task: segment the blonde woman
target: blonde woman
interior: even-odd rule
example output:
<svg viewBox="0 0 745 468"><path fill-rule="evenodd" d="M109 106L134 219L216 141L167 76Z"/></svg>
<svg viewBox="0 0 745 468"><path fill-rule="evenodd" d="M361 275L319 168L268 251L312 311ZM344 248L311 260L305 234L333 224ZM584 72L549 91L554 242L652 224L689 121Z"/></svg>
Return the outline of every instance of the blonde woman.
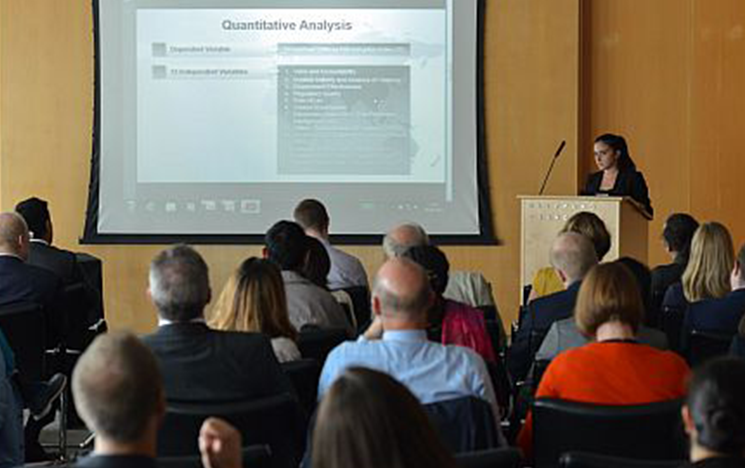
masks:
<svg viewBox="0 0 745 468"><path fill-rule="evenodd" d="M209 326L218 330L252 332L262 332L270 338L277 359L281 362L286 362L301 359L300 353L295 342L297 338L297 332L291 324L288 317L286 296L280 271L273 263L267 260L252 257L244 261L228 281L208 319Z"/></svg>
<svg viewBox="0 0 745 468"><path fill-rule="evenodd" d="M690 303L708 299L716 299L724 297L731 291L730 274L734 265L734 249L732 239L725 225L715 222L701 224L692 238L690 257L680 283L670 286L663 301L663 307L678 309L683 309Z"/></svg>

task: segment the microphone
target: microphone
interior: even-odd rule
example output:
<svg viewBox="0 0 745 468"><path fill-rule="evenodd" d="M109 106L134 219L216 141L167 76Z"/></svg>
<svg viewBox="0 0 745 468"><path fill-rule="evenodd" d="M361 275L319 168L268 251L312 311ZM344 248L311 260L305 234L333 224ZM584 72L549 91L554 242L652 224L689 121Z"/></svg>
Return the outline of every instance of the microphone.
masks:
<svg viewBox="0 0 745 468"><path fill-rule="evenodd" d="M543 194L547 183L550 176L553 170L555 164L558 158L562 152L566 144L566 140L562 140L555 153L553 157L552 161L543 181L541 188L539 192L539 197Z"/></svg>

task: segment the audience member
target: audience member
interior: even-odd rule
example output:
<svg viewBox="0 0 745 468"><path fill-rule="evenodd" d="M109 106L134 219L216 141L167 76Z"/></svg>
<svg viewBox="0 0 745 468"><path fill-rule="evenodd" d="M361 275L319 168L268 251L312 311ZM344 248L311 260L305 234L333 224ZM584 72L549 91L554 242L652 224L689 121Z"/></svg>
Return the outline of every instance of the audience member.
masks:
<svg viewBox="0 0 745 468"><path fill-rule="evenodd" d="M323 396L339 376L349 367L362 366L388 373L405 385L424 404L460 397L473 396L486 400L491 406L497 422L500 414L494 390L485 364L481 357L470 349L458 346L447 346L429 341L427 337L428 320L427 315L434 299L426 274L420 266L407 259L398 258L387 261L380 269L375 279L372 297L372 303L375 321L358 341L344 343L333 350L327 358L319 383L319 396Z"/></svg>
<svg viewBox="0 0 745 468"><path fill-rule="evenodd" d="M582 346L590 342L589 338L585 336L579 331L575 316L554 322L535 356L536 361L550 361L564 351ZM615 262L627 267L635 278L640 291L647 291L642 293L642 297L649 293L650 270L642 263L628 257L623 257ZM638 342L662 350L668 349L668 343L666 335L658 329L648 327L640 324L636 338Z"/></svg>
<svg viewBox="0 0 745 468"><path fill-rule="evenodd" d="M745 313L745 245L743 245L735 259L730 278L731 292L721 298L715 299L705 299L692 303L685 314L681 334L681 349L684 353L688 350L690 333L694 330L710 332L733 336L737 335L738 327Z"/></svg>
<svg viewBox="0 0 745 468"><path fill-rule="evenodd" d="M312 326L320 328L345 328L351 336L354 332L343 310L330 293L316 285L302 275L303 270L308 256L308 239L300 225L289 221L279 221L270 228L265 237L265 257L280 267L287 297L289 318L294 327L301 332L304 326Z"/></svg>
<svg viewBox="0 0 745 468"><path fill-rule="evenodd" d="M566 286L565 290L536 299L530 303L526 315L522 317L517 331L513 337L508 357L508 367L513 378L522 381L530 367L536 350L540 347L543 338L553 323L572 316L578 291L583 277L598 261L593 245L584 235L574 232L566 232L558 235L552 246L550 257L552 265L556 269Z"/></svg>
<svg viewBox="0 0 745 468"><path fill-rule="evenodd" d="M595 213L589 212L578 212L571 216L564 225L560 233L572 232L576 232L585 236L592 242L596 253L598 262L602 261L604 257L610 249L611 245L611 237L604 222ZM529 300L555 293L565 289L563 282L555 269L551 267L539 269L533 279Z"/></svg>
<svg viewBox="0 0 745 468"><path fill-rule="evenodd" d="M444 344L450 344L468 347L480 354L484 360L494 362L496 357L490 338L487 332L483 312L465 304L444 298L443 293L448 283L449 263L446 256L438 247L428 245L409 248L402 256L413 261L422 267L426 271L432 289L435 295L435 300L428 313L430 335L434 331L434 338Z"/></svg>
<svg viewBox="0 0 745 468"><path fill-rule="evenodd" d="M58 308L62 300L62 283L57 275L43 268L27 264L30 246L29 231L22 217L15 213L0 213L0 307L20 303L35 303L41 305L44 309L46 321L46 344L48 348L54 347L63 336L63 318ZM30 341L35 338L29 337Z"/></svg>
<svg viewBox="0 0 745 468"><path fill-rule="evenodd" d="M7 368L6 348L0 347L0 394L0 468L10 468L24 465L24 445L23 418L21 397L13 384L11 376L11 370Z"/></svg>
<svg viewBox="0 0 745 468"><path fill-rule="evenodd" d="M367 275L361 262L355 257L331 245L329 238L329 231L330 219L326 208L320 201L312 199L305 199L298 204L294 211L294 219L305 231L307 235L320 241L328 252L331 264L331 269L328 275L328 288L332 290L359 286L368 287Z"/></svg>
<svg viewBox="0 0 745 468"><path fill-rule="evenodd" d="M652 297L653 305L657 310L661 310L662 303L667 288L676 283L680 282L689 260L691 243L694 234L699 225L697 221L691 215L684 213L674 213L667 218L664 225L662 236L665 248L672 259L672 263L658 266L652 270Z"/></svg>
<svg viewBox="0 0 745 468"><path fill-rule="evenodd" d="M156 360L146 347L133 335L126 333L112 333L99 336L80 358L73 374L73 395L79 414L90 430L96 434L93 455L78 460L75 466L93 468L155 467L158 428L165 412L164 389ZM199 443L204 468L242 468L240 434L228 424L218 419L210 418L202 424Z"/></svg>
<svg viewBox="0 0 745 468"><path fill-rule="evenodd" d="M268 260L251 257L243 262L229 279L209 317L208 323L212 329L227 331L250 332L261 332L269 337L276 356L280 363L302 359L296 343L297 332L288 319L287 302L281 275L277 266Z"/></svg>
<svg viewBox="0 0 745 468"><path fill-rule="evenodd" d="M383 250L386 258L390 259L402 256L409 248L417 246L429 245L429 238L423 227L413 222L409 222L397 226L388 231L384 237L383 242Z"/></svg>
<svg viewBox="0 0 745 468"><path fill-rule="evenodd" d="M685 396L685 383L689 370L682 358L669 351L661 351L637 342L635 338L643 320L643 303L635 280L627 268L621 264L615 262L594 266L582 283L577 300L575 316L579 330L594 342L565 352L556 357L547 368L536 393L536 398L545 397L592 403L622 405L644 404L678 398ZM530 455L532 447L532 415L529 414L517 440L525 453Z"/></svg>
<svg viewBox="0 0 745 468"><path fill-rule="evenodd" d="M456 464L452 456L444 445L415 396L404 386L388 375L369 369L359 367L346 370L337 378L324 397L320 405L313 435L312 468L375 468L379 467L398 468L422 467L435 468L455 468Z"/></svg>
<svg viewBox="0 0 745 468"><path fill-rule="evenodd" d="M676 283L668 288L663 301L663 306L679 310L685 309L689 303L707 299L720 298L726 295L731 291L730 276L734 262L734 249L732 239L729 232L725 226L716 222L702 224L696 231L691 242L691 252L689 261L682 276L681 283Z"/></svg>
<svg viewBox="0 0 745 468"><path fill-rule="evenodd" d="M308 236L307 241L308 253L302 270L302 275L316 285L325 290L329 290L328 281L329 274L332 266L330 256L322 243L318 240Z"/></svg>
<svg viewBox="0 0 745 468"><path fill-rule="evenodd" d="M689 383L687 400L682 410L683 423L690 440L690 463L685 467L729 468L741 468L745 467L745 402L742 397L745 392L745 361L737 358L716 358L696 369Z"/></svg>
<svg viewBox="0 0 745 468"><path fill-rule="evenodd" d="M177 401L238 401L263 398L283 393L293 393L291 383L281 369L267 337L258 333L219 331L209 329L202 314L211 296L207 265L199 254L189 246L181 245L165 249L151 261L148 293L157 309L159 318L159 326L157 331L143 340L154 353L161 366L167 400Z"/></svg>

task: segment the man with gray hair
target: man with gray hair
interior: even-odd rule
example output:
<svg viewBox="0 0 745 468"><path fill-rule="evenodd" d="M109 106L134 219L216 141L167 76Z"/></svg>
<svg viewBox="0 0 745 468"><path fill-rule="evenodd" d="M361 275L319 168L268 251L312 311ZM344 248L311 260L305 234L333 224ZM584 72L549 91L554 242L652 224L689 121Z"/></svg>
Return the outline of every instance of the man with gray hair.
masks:
<svg viewBox="0 0 745 468"><path fill-rule="evenodd" d="M429 341L427 335L428 321L427 312L435 299L425 271L418 265L408 259L395 258L387 261L376 274L372 296L372 305L375 316L374 322L359 340L345 342L333 350L326 360L319 383L319 399L323 396L337 378L349 367L362 366L387 373L401 382L424 404L473 395L490 403L498 427L500 412L490 377L483 359L471 349Z"/></svg>
<svg viewBox="0 0 745 468"><path fill-rule="evenodd" d="M409 248L417 246L429 245L429 238L426 232L422 226L416 223L410 222L398 225L387 232L383 240L383 250L386 258L390 259L402 256Z"/></svg>
<svg viewBox="0 0 745 468"><path fill-rule="evenodd" d="M76 467L99 468L155 467L158 428L165 413L165 399L161 376L156 360L150 351L131 333L114 332L99 336L80 358L73 373L72 390L77 410L89 429L96 433L94 450L91 456L78 460ZM227 423L215 418L208 418L201 427L199 444L205 468L241 468L241 435Z"/></svg>
<svg viewBox="0 0 745 468"><path fill-rule="evenodd" d="M535 353L540 346L543 338L553 323L572 316L581 281L590 269L598 263L597 255L591 241L583 235L575 232L560 233L552 245L550 253L550 261L565 285L565 290L533 300L528 306L527 313L521 318L518 329L513 338L509 352L508 367L513 378L519 380L524 379L532 363Z"/></svg>
<svg viewBox="0 0 745 468"><path fill-rule="evenodd" d="M159 360L163 374L166 398L170 401L243 401L268 397L284 393L294 394L289 380L281 369L267 337L259 333L217 331L207 327L204 317L204 309L211 297L207 265L199 254L189 246L179 245L163 250L151 261L148 292L158 311L159 327L155 333L144 338L145 344L149 346Z"/></svg>

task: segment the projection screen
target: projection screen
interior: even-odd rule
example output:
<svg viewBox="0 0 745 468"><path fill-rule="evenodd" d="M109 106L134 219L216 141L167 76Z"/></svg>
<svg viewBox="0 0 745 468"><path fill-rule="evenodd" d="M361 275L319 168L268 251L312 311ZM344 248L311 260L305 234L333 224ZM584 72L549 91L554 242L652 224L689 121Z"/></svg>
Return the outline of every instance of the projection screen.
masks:
<svg viewBox="0 0 745 468"><path fill-rule="evenodd" d="M371 241L399 221L418 221L428 232L445 240L481 243L492 239L483 143L481 55L481 2L477 0L95 0L96 70L95 124L89 201L83 242L95 243L158 242L170 241L255 242L278 219L291 219L293 207L304 198L320 199L332 214L331 233L353 242Z"/></svg>

